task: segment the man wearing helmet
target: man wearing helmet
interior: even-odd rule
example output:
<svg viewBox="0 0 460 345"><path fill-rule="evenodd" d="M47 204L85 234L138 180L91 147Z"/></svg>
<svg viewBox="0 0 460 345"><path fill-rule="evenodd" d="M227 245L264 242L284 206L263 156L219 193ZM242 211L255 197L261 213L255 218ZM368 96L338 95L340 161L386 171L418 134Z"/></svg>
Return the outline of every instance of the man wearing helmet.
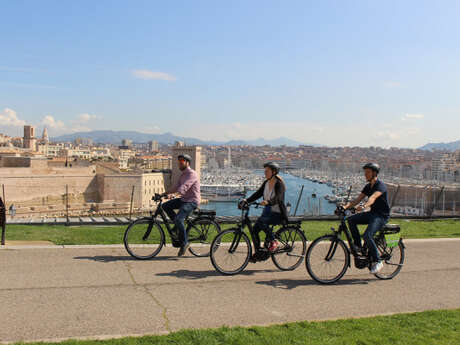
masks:
<svg viewBox="0 0 460 345"><path fill-rule="evenodd" d="M390 214L390 209L389 205L386 185L377 177L380 170L379 164L373 163L367 163L363 168L365 177L368 183L357 198L351 202L347 203L344 207L346 209L358 205L365 197L369 197L364 206L359 206L355 208L359 213L351 216L347 218L350 230L352 234L355 248L358 252L362 252L361 239L357 225L360 224L369 224L363 235L364 241L369 251L370 256L372 260L371 271L373 274L379 272L383 267L374 238L375 233L383 227L388 222Z"/></svg>
<svg viewBox="0 0 460 345"><path fill-rule="evenodd" d="M279 171L279 165L273 162L269 162L264 165L265 180L259 189L245 201L249 202L253 202L258 199L263 197L263 201L261 203L264 207L263 212L253 227L253 233L252 235L254 240L255 252L250 261L255 262L262 258L259 232L263 230L270 244L268 250L271 252L275 251L279 245L270 229L270 225L275 225L280 224L288 219L286 207L284 203L286 186L282 178L278 175Z"/></svg>
<svg viewBox="0 0 460 345"><path fill-rule="evenodd" d="M168 214L169 218L174 222L180 243L173 243L173 245L180 248L177 256L183 256L187 250L189 246L187 235L184 223L185 219L197 208L201 201L200 186L200 182L196 172L190 168L191 158L188 154L182 154L178 156L179 168L182 172L177 184L172 189L168 191L168 197L172 198L177 195L180 196L164 203L163 206L164 211ZM179 209L176 215L174 210Z"/></svg>

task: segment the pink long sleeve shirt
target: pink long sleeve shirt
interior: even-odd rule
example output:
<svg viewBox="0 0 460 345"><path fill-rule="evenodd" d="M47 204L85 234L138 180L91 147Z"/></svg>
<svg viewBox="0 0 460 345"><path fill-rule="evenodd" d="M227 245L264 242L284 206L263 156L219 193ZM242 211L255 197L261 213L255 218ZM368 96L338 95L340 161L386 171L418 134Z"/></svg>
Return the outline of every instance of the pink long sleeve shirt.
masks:
<svg viewBox="0 0 460 345"><path fill-rule="evenodd" d="M180 177L178 182L171 192L175 193L176 192L180 194L182 201L187 202L195 202L198 206L201 200L200 187L200 182L197 173L188 166L182 173Z"/></svg>

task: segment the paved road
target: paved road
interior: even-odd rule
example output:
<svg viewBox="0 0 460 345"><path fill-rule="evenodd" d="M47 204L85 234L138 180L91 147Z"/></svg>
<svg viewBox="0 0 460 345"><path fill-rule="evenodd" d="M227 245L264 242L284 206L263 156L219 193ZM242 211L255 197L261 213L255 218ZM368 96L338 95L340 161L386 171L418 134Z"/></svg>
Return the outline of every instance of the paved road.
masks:
<svg viewBox="0 0 460 345"><path fill-rule="evenodd" d="M149 261L133 261L120 247L7 249L0 249L0 342L84 337L98 338L145 334L158 334L185 328L212 327L242 325L261 325L291 321L328 319L446 308L460 308L460 240L441 240L433 241L413 240L407 242L406 264L399 276L391 281L380 281L363 271L351 270L338 285L330 286L319 286L307 276L304 264L292 272L278 272L270 261L250 265L242 275L231 277L221 276L215 272L208 258L197 258L189 256L179 259L173 256L177 252L167 247L157 259Z"/></svg>

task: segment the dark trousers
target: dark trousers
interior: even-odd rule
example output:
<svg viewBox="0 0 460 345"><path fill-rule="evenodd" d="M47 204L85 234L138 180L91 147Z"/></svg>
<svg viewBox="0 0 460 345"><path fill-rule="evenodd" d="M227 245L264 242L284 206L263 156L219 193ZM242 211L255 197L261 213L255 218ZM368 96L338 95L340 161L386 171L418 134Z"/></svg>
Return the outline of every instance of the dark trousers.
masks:
<svg viewBox="0 0 460 345"><path fill-rule="evenodd" d="M174 222L180 244L183 246L188 243L187 235L184 223L185 219L197 208L197 204L194 202L184 202L179 198L175 198L164 203L162 206L164 210L172 221ZM176 215L175 210L179 210Z"/></svg>
<svg viewBox="0 0 460 345"><path fill-rule="evenodd" d="M255 224L253 228L252 235L254 243L255 249L256 251L261 249L260 241L260 237L259 235L260 231L264 231L266 234L266 238L270 241L275 239L272 231L271 230L270 225L276 225L281 224L282 220L281 218L281 214L276 212L271 212L266 206L262 215L258 219Z"/></svg>
<svg viewBox="0 0 460 345"><path fill-rule="evenodd" d="M375 234L388 222L389 218L376 213L368 212L363 212L351 216L347 218L348 224L353 237L354 244L361 247L361 239L359 231L357 225L368 224L367 228L363 235L364 241L369 251L371 259L375 262L380 261L379 253L376 245L374 239Z"/></svg>

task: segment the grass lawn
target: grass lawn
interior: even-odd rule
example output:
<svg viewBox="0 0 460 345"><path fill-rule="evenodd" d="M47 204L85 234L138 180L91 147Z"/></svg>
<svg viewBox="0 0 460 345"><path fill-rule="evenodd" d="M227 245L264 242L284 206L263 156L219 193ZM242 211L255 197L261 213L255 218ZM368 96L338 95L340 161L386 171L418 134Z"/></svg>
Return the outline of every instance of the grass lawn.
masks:
<svg viewBox="0 0 460 345"><path fill-rule="evenodd" d="M126 226L73 226L69 227L62 225L51 226L47 225L7 225L6 240L50 241L60 245L85 244L120 244L123 240L123 236ZM444 220L424 221L414 220L410 221L404 220L395 220L391 223L397 223L401 224L402 234L402 238L443 238L460 237L460 220ZM338 221L305 221L302 226L308 240L312 240L326 233L330 232L329 228L338 226ZM224 229L233 226L227 224L222 226ZM360 228L365 230L365 225Z"/></svg>
<svg viewBox="0 0 460 345"><path fill-rule="evenodd" d="M318 322L301 322L265 327L256 327L244 328L240 327L203 330L185 330L162 336L147 336L136 338L127 338L99 341L66 341L58 344L77 344L81 345L98 344L102 345L123 344L129 345L152 344L200 345L211 344L246 344L255 345L259 344L270 345L291 344L332 345L336 344L349 345L393 345L397 344L406 345L448 345L460 344L460 310L442 310L436 311L365 318Z"/></svg>

